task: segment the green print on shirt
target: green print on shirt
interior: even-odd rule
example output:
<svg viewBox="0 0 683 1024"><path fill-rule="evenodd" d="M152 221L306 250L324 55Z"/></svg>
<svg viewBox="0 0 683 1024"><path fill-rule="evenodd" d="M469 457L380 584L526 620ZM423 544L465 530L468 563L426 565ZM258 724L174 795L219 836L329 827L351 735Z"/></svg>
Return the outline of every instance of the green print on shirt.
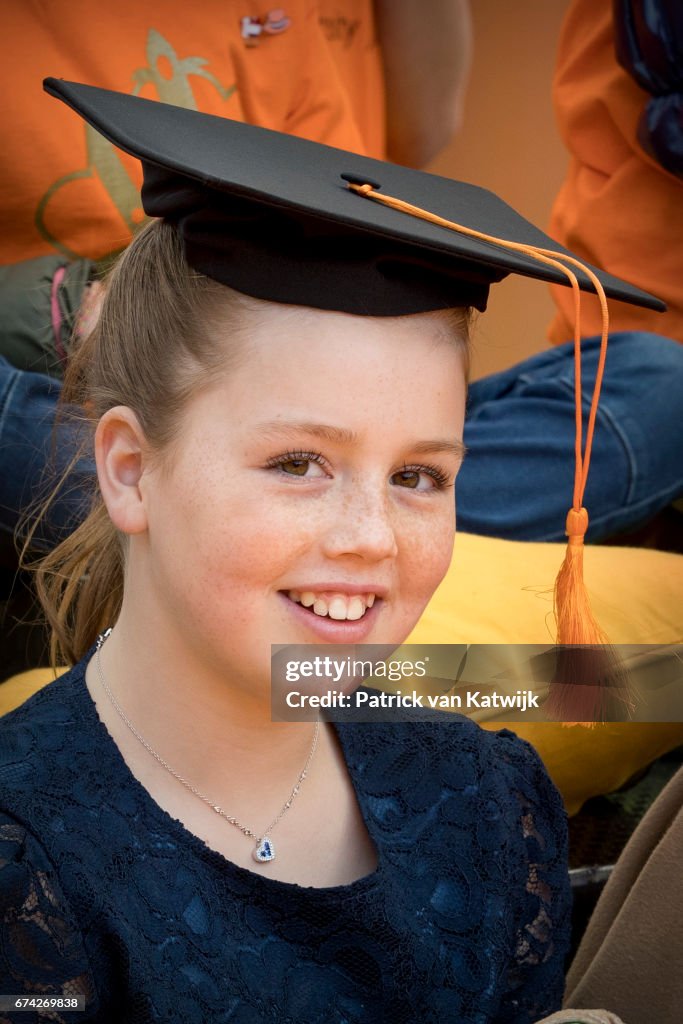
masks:
<svg viewBox="0 0 683 1024"><path fill-rule="evenodd" d="M141 223L135 212L140 210L140 198L138 189L130 179L114 146L89 125L85 125L87 166L62 176L49 187L38 203L35 216L35 223L41 237L69 259L79 258L79 254L74 252L50 232L45 222L47 209L53 196L68 183L96 175L100 178L123 221L132 233ZM146 85L154 85L160 101L192 109L197 109L190 79L192 75L204 79L214 87L224 101L229 99L236 89L235 85L225 87L206 67L208 61L200 57L188 57L180 59L171 44L155 29L149 29L146 48L147 66L134 70L132 77L134 82L133 95L138 95Z"/></svg>

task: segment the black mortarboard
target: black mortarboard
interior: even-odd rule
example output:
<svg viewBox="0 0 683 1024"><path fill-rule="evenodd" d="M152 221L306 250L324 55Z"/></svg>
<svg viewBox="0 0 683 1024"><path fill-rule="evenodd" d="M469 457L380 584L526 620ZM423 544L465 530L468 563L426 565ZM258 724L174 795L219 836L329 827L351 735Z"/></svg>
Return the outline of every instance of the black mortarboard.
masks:
<svg viewBox="0 0 683 1024"><path fill-rule="evenodd" d="M457 306L485 308L490 285L513 273L567 285L567 277L558 269L492 243L463 235L360 197L348 188L347 181L371 184L383 192L489 235L560 252L567 252L492 193L479 187L372 159L239 122L107 90L48 78L45 90L66 102L115 145L143 162L142 201L146 214L173 222L182 238L188 263L197 270L246 294L269 300L365 315L399 315ZM608 296L660 310L666 307L658 299L604 272L595 270ZM586 276L576 272L582 289L595 290Z"/></svg>

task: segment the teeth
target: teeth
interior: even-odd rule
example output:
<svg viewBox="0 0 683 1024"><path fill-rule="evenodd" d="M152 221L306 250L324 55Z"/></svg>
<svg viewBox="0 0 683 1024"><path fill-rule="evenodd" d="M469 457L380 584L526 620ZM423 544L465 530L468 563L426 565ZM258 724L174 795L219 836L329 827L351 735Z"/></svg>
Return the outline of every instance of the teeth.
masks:
<svg viewBox="0 0 683 1024"><path fill-rule="evenodd" d="M328 599L322 596L318 596L314 592L291 590L288 595L290 599L308 608L312 608L313 612L322 617L329 617L337 621L356 621L362 618L366 611L374 605L375 599L375 593L349 596L342 594L334 594Z"/></svg>
<svg viewBox="0 0 683 1024"><path fill-rule="evenodd" d="M339 596L334 596L330 602L328 612L330 618L337 620L344 620L349 617L347 613L348 611L347 604L344 598ZM315 605L313 610L317 610Z"/></svg>

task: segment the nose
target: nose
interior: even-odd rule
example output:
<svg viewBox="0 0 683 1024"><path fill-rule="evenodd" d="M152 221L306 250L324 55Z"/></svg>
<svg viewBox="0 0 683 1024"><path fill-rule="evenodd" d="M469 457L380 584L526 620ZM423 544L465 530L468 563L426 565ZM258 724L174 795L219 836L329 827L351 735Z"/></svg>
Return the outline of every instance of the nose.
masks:
<svg viewBox="0 0 683 1024"><path fill-rule="evenodd" d="M398 552L395 518L396 511L392 508L390 498L385 489L387 481L383 480L376 487L367 483L363 486L351 485L347 493L341 496L332 521L323 538L323 549L328 558L355 556L368 561L376 562L395 557Z"/></svg>

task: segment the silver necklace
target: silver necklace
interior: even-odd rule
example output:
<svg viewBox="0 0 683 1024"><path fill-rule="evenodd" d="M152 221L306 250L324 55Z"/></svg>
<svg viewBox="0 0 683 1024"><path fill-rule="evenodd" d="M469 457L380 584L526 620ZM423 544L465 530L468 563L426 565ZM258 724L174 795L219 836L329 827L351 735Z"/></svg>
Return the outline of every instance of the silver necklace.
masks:
<svg viewBox="0 0 683 1024"><path fill-rule="evenodd" d="M291 806L298 793L303 782L306 777L316 750L319 733L320 721L316 721L312 743L306 762L286 802L262 835L258 835L253 830L242 824L201 792L169 765L161 755L157 753L137 730L126 715L106 682L101 663L101 648L112 631L111 626L98 637L96 644L96 666L101 684L115 710L131 732L147 751L180 783L226 821L237 828L247 837L255 841L255 847L251 854L258 863L267 863L275 859L275 848L269 835Z"/></svg>

